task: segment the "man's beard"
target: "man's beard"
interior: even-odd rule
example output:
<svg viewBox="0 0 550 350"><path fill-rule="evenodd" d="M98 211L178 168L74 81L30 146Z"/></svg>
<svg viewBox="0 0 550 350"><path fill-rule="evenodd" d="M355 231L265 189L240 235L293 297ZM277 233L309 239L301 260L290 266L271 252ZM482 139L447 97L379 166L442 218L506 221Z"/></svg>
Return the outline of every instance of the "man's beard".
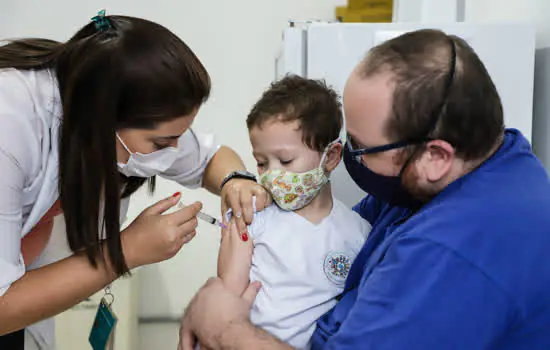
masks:
<svg viewBox="0 0 550 350"><path fill-rule="evenodd" d="M416 199L423 203L427 203L437 195L437 192L427 190L419 185L419 176L416 168L414 162L411 162L404 170L401 176L402 185L407 192Z"/></svg>

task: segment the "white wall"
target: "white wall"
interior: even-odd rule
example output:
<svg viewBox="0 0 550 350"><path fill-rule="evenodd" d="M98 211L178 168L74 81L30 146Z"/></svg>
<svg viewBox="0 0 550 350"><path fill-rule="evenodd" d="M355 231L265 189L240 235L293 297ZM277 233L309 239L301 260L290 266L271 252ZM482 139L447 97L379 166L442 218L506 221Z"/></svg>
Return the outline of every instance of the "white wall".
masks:
<svg viewBox="0 0 550 350"><path fill-rule="evenodd" d="M459 4L460 14L464 11L464 16L459 15L459 20L478 23L489 22L523 21L535 24L537 29L537 50L535 60L534 100L533 121L533 149L546 167L550 172L550 98L550 40L550 0L444 0L450 3L455 2ZM395 19L405 22L415 22L426 16L426 10L422 5L438 3L439 11L445 14L452 12L442 7L444 2L436 0L395 0ZM432 13L427 19L433 22L437 15L436 10L431 6Z"/></svg>
<svg viewBox="0 0 550 350"><path fill-rule="evenodd" d="M242 155L248 168L255 169L245 125L246 115L253 103L274 77L274 58L280 42L282 31L289 18L300 19L333 19L335 6L343 4L346 0L235 0L231 1L213 0L120 0L116 1L32 0L3 0L0 4L0 38L34 36L65 40L81 26L85 24L101 9L106 7L108 14L122 14L142 17L161 23L173 31L189 44L205 65L211 75L213 83L212 97L198 115L195 124L197 130L217 133L222 143L229 145ZM219 239L214 229L201 223L197 238L187 246L171 261L139 270L141 287L140 315L145 316L179 316L190 298L207 277L215 274L216 258ZM162 329L147 325L141 333L143 349L170 343L175 348L176 333L168 330L171 326ZM144 192L138 193L131 204L129 218L133 218L145 207L155 200L182 189L175 184L159 181L157 194L151 199ZM202 200L206 211L218 215L220 206L218 199L202 191L184 192L184 201ZM174 337L167 340L167 334Z"/></svg>
<svg viewBox="0 0 550 350"><path fill-rule="evenodd" d="M533 136L533 149L550 172L550 45L550 0L466 0L466 21L480 22L495 21L526 21L537 24L537 50L535 59L535 70Z"/></svg>

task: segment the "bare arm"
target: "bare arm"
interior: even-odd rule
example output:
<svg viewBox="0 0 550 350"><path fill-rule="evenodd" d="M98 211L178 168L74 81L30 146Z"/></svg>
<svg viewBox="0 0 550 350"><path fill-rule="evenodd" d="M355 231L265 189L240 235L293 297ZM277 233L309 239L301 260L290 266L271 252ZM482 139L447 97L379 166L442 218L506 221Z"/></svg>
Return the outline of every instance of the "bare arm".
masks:
<svg viewBox="0 0 550 350"><path fill-rule="evenodd" d="M265 331L254 326L248 322L246 323L236 324L227 329L222 336L219 350L240 350L251 349L274 350L292 350L293 348L287 344L275 338Z"/></svg>
<svg viewBox="0 0 550 350"><path fill-rule="evenodd" d="M249 273L252 261L253 245L251 240L242 241L234 220L231 220L228 231L223 229L218 262L218 278L209 280L206 284L197 294L190 303L183 319L179 346L179 350L194 350L194 339L193 334L199 337L201 348L221 350L255 349L278 350L287 350L292 348L266 332L253 326L250 320L250 310L261 285L257 282L249 283Z"/></svg>
<svg viewBox="0 0 550 350"><path fill-rule="evenodd" d="M229 230L222 230L222 238L218 258L218 276L224 283L228 289L237 295L242 295L250 284L249 277L252 260L253 250L253 244L252 240L242 241L234 219L230 219Z"/></svg>
<svg viewBox="0 0 550 350"><path fill-rule="evenodd" d="M232 149L222 145L209 162L205 170L203 177L203 187L212 193L220 196L221 189L220 187L221 183L227 175L233 171L240 170L246 170L246 168L240 157Z"/></svg>
<svg viewBox="0 0 550 350"><path fill-rule="evenodd" d="M12 284L5 294L0 297L0 336L23 328L38 321L55 315L62 312L100 290L117 278L108 259L107 248L103 250L105 263L99 263L97 268L92 267L84 254L79 253L53 264L28 272ZM121 237L125 258L129 269L165 260L174 256L182 246L194 237L197 224L196 213L201 209L201 205L196 203L171 214L161 215L178 202L181 197L175 196L160 201L143 211L133 223L121 233Z"/></svg>
<svg viewBox="0 0 550 350"><path fill-rule="evenodd" d="M29 272L12 284L6 293L0 299L0 336L23 328L29 325L62 312L98 291L118 277L112 271L111 267L105 264L100 264L96 270L91 266L86 256L82 254L77 254L58 262Z"/></svg>
<svg viewBox="0 0 550 350"><path fill-rule="evenodd" d="M180 332L179 350L193 350L195 346L195 335L202 347L218 350L245 350L252 349L275 350L290 350L291 348L266 332L253 326L250 321L250 308L260 288L260 284L256 282L251 283L245 292L239 296L227 288L222 280L218 278L211 278L198 292L187 307Z"/></svg>

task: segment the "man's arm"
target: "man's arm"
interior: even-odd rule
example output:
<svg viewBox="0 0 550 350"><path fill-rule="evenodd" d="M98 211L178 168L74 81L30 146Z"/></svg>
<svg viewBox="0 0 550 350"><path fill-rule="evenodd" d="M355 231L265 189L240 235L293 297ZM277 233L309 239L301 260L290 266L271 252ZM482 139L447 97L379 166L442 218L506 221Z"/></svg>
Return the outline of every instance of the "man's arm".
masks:
<svg viewBox="0 0 550 350"><path fill-rule="evenodd" d="M222 350L240 350L251 349L274 350L292 350L293 348L277 339L265 331L254 326L249 321L229 327L223 334L220 342L221 346L217 349Z"/></svg>
<svg viewBox="0 0 550 350"><path fill-rule="evenodd" d="M216 350L243 350L254 349L277 350L288 350L292 348L261 330L254 327L250 321L250 308L260 288L259 283L253 281L241 297L229 290L219 278L211 278L199 291L191 301L185 313L180 334L179 350L194 350L195 336L203 347Z"/></svg>
<svg viewBox="0 0 550 350"><path fill-rule="evenodd" d="M339 350L349 349L380 350L406 349L410 350L431 349L466 349L475 350L488 348L502 332L514 313L509 298L497 284L470 262L449 249L434 242L418 238L399 238L389 249L380 264L372 273L360 291L356 302L338 331L321 348Z"/></svg>

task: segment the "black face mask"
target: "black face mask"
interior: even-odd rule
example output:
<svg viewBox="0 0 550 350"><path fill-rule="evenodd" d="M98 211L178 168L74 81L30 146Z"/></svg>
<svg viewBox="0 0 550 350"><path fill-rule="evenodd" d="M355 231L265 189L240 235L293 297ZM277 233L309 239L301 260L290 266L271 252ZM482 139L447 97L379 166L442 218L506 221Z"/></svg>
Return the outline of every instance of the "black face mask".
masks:
<svg viewBox="0 0 550 350"><path fill-rule="evenodd" d="M414 154L405 162L398 176L386 176L378 174L369 169L360 159L362 155L378 153L413 145L420 145L433 139L427 137L435 127L446 102L450 87L453 81L456 62L456 51L454 41L450 38L451 58L450 68L445 87L441 103L435 109L427 128L423 133L423 137L414 138L385 145L369 148L357 149L353 149L349 137L343 153L344 163L350 176L359 187L369 194L391 205L412 209L418 209L422 204L420 200L414 198L403 186L402 177L404 171L412 159Z"/></svg>
<svg viewBox="0 0 550 350"><path fill-rule="evenodd" d="M375 197L389 204L406 208L413 209L420 207L422 203L416 199L403 187L402 180L402 173L410 161L406 162L398 176L386 176L375 173L353 156L347 147L344 147L343 157L344 163L349 174L353 180L362 190Z"/></svg>

